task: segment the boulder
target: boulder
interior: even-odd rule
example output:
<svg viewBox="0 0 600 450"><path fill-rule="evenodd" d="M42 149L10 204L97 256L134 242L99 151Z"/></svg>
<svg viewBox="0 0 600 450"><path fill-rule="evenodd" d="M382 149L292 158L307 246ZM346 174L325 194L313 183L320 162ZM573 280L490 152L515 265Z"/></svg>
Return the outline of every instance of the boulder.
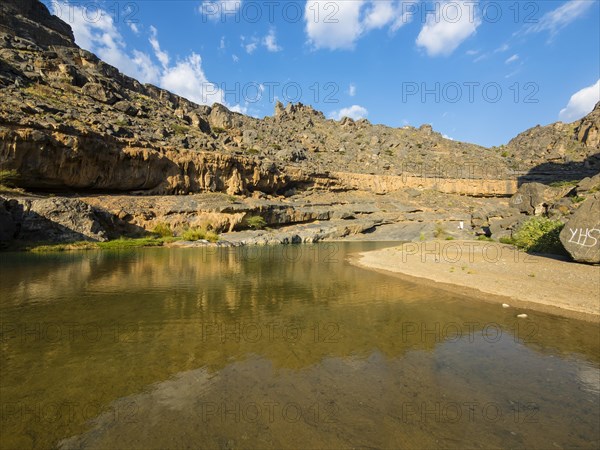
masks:
<svg viewBox="0 0 600 450"><path fill-rule="evenodd" d="M600 172L594 176L585 178L578 183L576 190L577 195L584 195L591 191L595 192L600 190Z"/></svg>
<svg viewBox="0 0 600 450"><path fill-rule="evenodd" d="M291 162L295 162L302 161L307 159L306 152L304 149L298 148L287 148L289 149L284 149L277 152L275 156L279 159L284 161Z"/></svg>
<svg viewBox="0 0 600 450"><path fill-rule="evenodd" d="M84 85L82 89L82 93L94 99L104 103L112 105L116 103L117 99L111 92L104 88L101 84L89 82Z"/></svg>
<svg viewBox="0 0 600 450"><path fill-rule="evenodd" d="M214 127L224 129L230 129L241 125L240 121L233 112L221 104L215 103L212 107L208 120L211 127Z"/></svg>
<svg viewBox="0 0 600 450"><path fill-rule="evenodd" d="M572 188L570 186L555 188L539 183L534 182L532 183L526 183L520 186L516 193L512 196L509 202L510 206L516 208L522 213L529 215L538 215L546 213L550 205L555 201L567 194Z"/></svg>
<svg viewBox="0 0 600 450"><path fill-rule="evenodd" d="M513 232L524 222L524 216L520 215L516 215L496 220L490 221L489 230L493 238L497 240L501 238L508 238L512 237Z"/></svg>
<svg viewBox="0 0 600 450"><path fill-rule="evenodd" d="M564 247L575 261L586 263L600 263L600 193L596 193L584 201L564 227L560 234L560 239Z"/></svg>
<svg viewBox="0 0 600 450"><path fill-rule="evenodd" d="M0 242L7 243L15 239L33 242L68 242L85 240L96 241L107 241L109 231L106 227L108 222L102 213L83 201L72 198L31 198L7 199L0 196Z"/></svg>

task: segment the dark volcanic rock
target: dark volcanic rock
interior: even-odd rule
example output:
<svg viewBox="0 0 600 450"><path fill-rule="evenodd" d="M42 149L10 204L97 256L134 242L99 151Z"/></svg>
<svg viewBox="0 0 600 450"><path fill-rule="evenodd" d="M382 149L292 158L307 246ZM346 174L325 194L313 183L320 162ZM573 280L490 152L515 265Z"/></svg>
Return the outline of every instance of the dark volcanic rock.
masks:
<svg viewBox="0 0 600 450"><path fill-rule="evenodd" d="M0 4L0 31L8 33L12 33L16 30L20 31L18 35L38 45L45 47L53 45L70 46L74 45L74 36L71 27L57 17L50 14L46 6L37 0L3 0Z"/></svg>
<svg viewBox="0 0 600 450"><path fill-rule="evenodd" d="M6 199L0 196L0 241L7 242L16 239L33 242L69 242L86 240L93 241L107 241L110 232L104 226L105 218L96 210L88 204L78 199L64 198L44 198Z"/></svg>
<svg viewBox="0 0 600 450"><path fill-rule="evenodd" d="M549 207L552 203L565 195L574 188L568 186L559 188L553 188L540 183L527 183L520 186L517 192L511 197L510 202L511 206L528 215L538 215L547 213Z"/></svg>
<svg viewBox="0 0 600 450"><path fill-rule="evenodd" d="M586 263L600 263L600 193L596 193L584 201L571 218L560 233L560 239L563 245L575 261Z"/></svg>

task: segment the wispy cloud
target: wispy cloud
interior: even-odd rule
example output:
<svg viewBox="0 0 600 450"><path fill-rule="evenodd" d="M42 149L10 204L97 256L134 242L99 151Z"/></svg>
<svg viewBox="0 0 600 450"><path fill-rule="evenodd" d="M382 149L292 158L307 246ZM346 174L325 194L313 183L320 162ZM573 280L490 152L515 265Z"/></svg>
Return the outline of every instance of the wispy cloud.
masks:
<svg viewBox="0 0 600 450"><path fill-rule="evenodd" d="M276 33L274 28L270 28L268 35L264 37L263 41L263 44L269 52L278 52L282 50L282 47L277 44Z"/></svg>
<svg viewBox="0 0 600 450"><path fill-rule="evenodd" d="M594 5L595 1L585 0L570 0L557 8L544 14L537 23L531 24L524 29L524 34L543 32L549 32L552 38L562 29L569 25L576 20L581 17Z"/></svg>
<svg viewBox="0 0 600 450"><path fill-rule="evenodd" d="M505 64L509 64L514 62L520 59L518 54L514 54L505 60Z"/></svg>

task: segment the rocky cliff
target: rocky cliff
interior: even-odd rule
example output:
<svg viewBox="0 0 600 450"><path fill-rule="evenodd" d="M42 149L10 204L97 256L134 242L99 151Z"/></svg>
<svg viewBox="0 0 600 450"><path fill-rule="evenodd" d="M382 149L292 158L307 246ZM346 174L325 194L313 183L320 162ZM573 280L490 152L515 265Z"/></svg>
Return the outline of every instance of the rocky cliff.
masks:
<svg viewBox="0 0 600 450"><path fill-rule="evenodd" d="M392 223L397 231L373 235L388 239L418 239L422 237L463 236L462 222L471 222L475 232L488 234L498 218L514 224L519 211L504 202L523 182L580 179L600 171L600 103L587 117L570 124L558 123L525 131L504 146L492 148L448 140L428 126L393 128L345 118L339 121L329 120L320 112L303 104L275 105L274 115L260 120L230 111L224 105L201 106L153 85L139 83L75 44L71 28L48 11L38 0L4 0L0 5L0 173L10 173L16 186L35 193L0 197L0 241L19 239L58 241L82 239L105 240L124 234L137 235L165 223L176 228L209 221L213 229L224 232L243 229L246 217L261 215L270 226L308 226L300 240L315 240L361 232ZM180 195L218 193L210 200ZM278 241L299 241L294 233ZM323 228L320 221L328 221L333 225ZM277 242L263 236L261 242Z"/></svg>
<svg viewBox="0 0 600 450"><path fill-rule="evenodd" d="M346 118L340 121L326 120L322 113L303 105L277 105L274 116L260 120L232 112L222 105L202 106L151 85L143 85L75 45L72 30L36 0L7 0L0 5L0 164L2 170L14 170L19 173L19 185L25 188L103 191L145 191L152 194L176 194L215 191L247 195L257 190L272 195L315 186L357 189L356 183L344 183L353 176L333 176L331 172L385 176L408 176L420 178L482 180L464 193L511 195L515 190L485 190L497 180L512 180L547 161L581 163L576 169L594 169L589 157L598 152L598 110L580 122L533 129L514 139L504 151L445 139L428 126L392 128Z"/></svg>

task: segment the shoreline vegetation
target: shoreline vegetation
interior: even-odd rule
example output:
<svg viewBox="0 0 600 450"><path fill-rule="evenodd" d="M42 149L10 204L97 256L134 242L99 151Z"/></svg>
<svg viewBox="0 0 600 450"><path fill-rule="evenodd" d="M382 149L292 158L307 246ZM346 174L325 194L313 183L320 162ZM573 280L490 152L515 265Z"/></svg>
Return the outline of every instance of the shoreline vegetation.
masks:
<svg viewBox="0 0 600 450"><path fill-rule="evenodd" d="M94 250L129 249L144 248L161 247L180 242L201 242L207 244L214 244L219 242L219 236L216 232L202 228L192 228L185 230L176 237L168 226L161 226L156 228L152 233L146 236L134 238L126 237L105 241L78 241L62 243L23 243L19 245L14 245L4 249L4 251L22 251L38 253L45 253L71 251Z"/></svg>

